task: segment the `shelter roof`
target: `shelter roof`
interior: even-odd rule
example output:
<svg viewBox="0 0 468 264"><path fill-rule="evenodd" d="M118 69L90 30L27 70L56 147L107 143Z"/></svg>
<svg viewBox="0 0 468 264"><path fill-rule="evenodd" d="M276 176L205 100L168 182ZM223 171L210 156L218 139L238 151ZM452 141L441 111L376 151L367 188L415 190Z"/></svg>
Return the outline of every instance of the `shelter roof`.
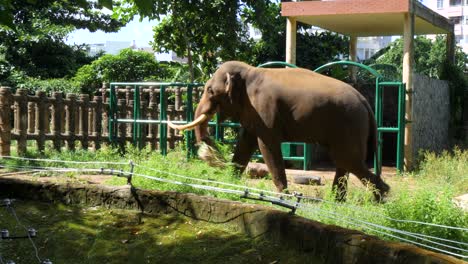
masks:
<svg viewBox="0 0 468 264"><path fill-rule="evenodd" d="M415 0L314 0L310 1L291 2L287 1L282 2L281 12L282 16L293 17L299 22L319 27L328 30L351 36L372 36L403 35L405 14L414 14L415 18L414 29L415 34L445 34L453 32L453 24L446 18L442 16Z"/></svg>

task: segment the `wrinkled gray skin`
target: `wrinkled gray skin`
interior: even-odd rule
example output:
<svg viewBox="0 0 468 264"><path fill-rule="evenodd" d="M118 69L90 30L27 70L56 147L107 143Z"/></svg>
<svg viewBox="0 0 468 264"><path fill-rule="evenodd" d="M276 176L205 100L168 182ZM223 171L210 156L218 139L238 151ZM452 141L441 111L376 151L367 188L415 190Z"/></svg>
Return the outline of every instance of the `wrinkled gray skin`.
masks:
<svg viewBox="0 0 468 264"><path fill-rule="evenodd" d="M205 85L204 92L195 114L195 119L202 114L212 115L217 112L224 118L230 117L232 120L239 121L244 128L234 152L233 160L243 173L253 153L258 147L271 174L275 185L280 192L287 188L284 163L281 151L281 142L289 141L317 143L327 148L336 165L336 174L332 185L337 191L337 199L342 200L346 197L347 181L346 173L351 172L364 183L371 182L376 188L375 196L378 201L389 190L389 186L383 182L381 178L369 171L365 161L368 148L374 153L376 146L376 125L373 113L366 99L354 88L343 82L308 70L291 68L283 69L269 69L253 67L241 62L231 61L223 64ZM203 141L210 145L214 145L207 133L207 121L195 128L197 143Z"/></svg>

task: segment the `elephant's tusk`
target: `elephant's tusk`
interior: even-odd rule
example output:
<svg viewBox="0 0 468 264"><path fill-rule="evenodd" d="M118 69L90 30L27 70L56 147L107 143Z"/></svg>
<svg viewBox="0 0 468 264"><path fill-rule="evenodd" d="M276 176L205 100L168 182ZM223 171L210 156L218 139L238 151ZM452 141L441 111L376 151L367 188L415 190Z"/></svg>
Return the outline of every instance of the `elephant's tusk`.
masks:
<svg viewBox="0 0 468 264"><path fill-rule="evenodd" d="M169 121L167 121L168 126L171 128L179 130L192 130L201 123L202 123L208 119L208 116L205 114L201 114L197 119L192 122L188 124L182 125L176 125Z"/></svg>

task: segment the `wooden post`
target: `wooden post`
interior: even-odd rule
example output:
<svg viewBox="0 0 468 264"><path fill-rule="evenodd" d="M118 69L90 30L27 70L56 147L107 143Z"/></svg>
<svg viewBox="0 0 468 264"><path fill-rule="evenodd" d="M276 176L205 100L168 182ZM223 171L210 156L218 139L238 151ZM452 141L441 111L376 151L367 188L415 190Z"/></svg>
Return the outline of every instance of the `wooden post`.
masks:
<svg viewBox="0 0 468 264"><path fill-rule="evenodd" d="M357 37L355 36L350 36L349 49L349 60L352 61L356 62L357 60ZM356 67L352 66L349 69L350 76L353 83L357 83L357 71Z"/></svg>
<svg viewBox="0 0 468 264"><path fill-rule="evenodd" d="M103 126L103 119L102 120L103 115L102 110L103 112L103 104L102 97L98 96L94 96L94 100L96 103L96 105L94 109L95 113L94 114L95 118L94 123L93 135L95 139L94 147L96 150L101 148L101 141ZM105 126L107 127L107 124L104 125Z"/></svg>
<svg viewBox="0 0 468 264"><path fill-rule="evenodd" d="M67 147L70 151L74 151L75 149L75 133L76 129L75 128L76 106L76 95L74 94L67 94L68 104L67 102L66 121L66 130L65 134L67 135Z"/></svg>
<svg viewBox="0 0 468 264"><path fill-rule="evenodd" d="M141 140L140 138L141 146L142 148L146 147L147 137L149 129L149 124L142 124L141 127ZM148 102L145 100L141 100L140 103L141 110L141 114L140 119L146 119L148 115Z"/></svg>
<svg viewBox="0 0 468 264"><path fill-rule="evenodd" d="M180 87L176 87L175 90L175 109L178 110L180 109L181 103L182 102L181 89Z"/></svg>
<svg viewBox="0 0 468 264"><path fill-rule="evenodd" d="M89 95L87 94L82 94L80 95L81 105L80 109L79 128L79 132L81 139L81 141L82 149L87 150L89 146L88 136L89 130L88 115L89 111Z"/></svg>
<svg viewBox="0 0 468 264"><path fill-rule="evenodd" d="M158 131L157 133L158 125L154 124L149 124L148 139L150 143L150 146L152 150L156 150L157 148L157 139ZM158 104L155 102L150 102L148 111L148 115L149 119L153 120L157 120L158 116L157 114L158 112Z"/></svg>
<svg viewBox="0 0 468 264"><path fill-rule="evenodd" d="M43 153L45 149L45 141L46 129L46 125L48 125L48 116L46 116L47 112L47 100L45 91L37 91L35 95L39 98L38 99L36 107L37 120L36 127L37 131L36 134L38 135L37 142L37 146L40 153Z"/></svg>
<svg viewBox="0 0 468 264"><path fill-rule="evenodd" d="M10 156L11 150L10 151L11 143L11 103L12 99L11 90L9 87L0 87L0 156Z"/></svg>
<svg viewBox="0 0 468 264"><path fill-rule="evenodd" d="M60 151L61 149L61 143L62 139L61 136L63 124L63 119L62 119L64 107L63 106L63 97L62 92L54 92L52 96L53 96L54 99L52 115L53 119L52 125L53 145L55 150Z"/></svg>
<svg viewBox="0 0 468 264"><path fill-rule="evenodd" d="M404 154L404 164L405 170L410 170L413 168L414 156L413 158L412 121L412 112L413 78L414 52L414 15L410 10L410 13L404 14L404 43L403 66L403 81L406 85L406 93L405 102L406 106L405 111L406 112L405 117L406 122L405 127Z"/></svg>
<svg viewBox="0 0 468 264"><path fill-rule="evenodd" d="M35 103L33 102L28 102L28 126L27 133L30 134L34 134L35 132L35 121L36 117L35 108Z"/></svg>
<svg viewBox="0 0 468 264"><path fill-rule="evenodd" d="M127 100L127 105L125 106L125 110L126 116L123 118L129 119L133 119L133 110L134 100ZM133 133L135 133L135 131L133 131L133 123L125 123L127 131L127 135L130 137L133 137Z"/></svg>
<svg viewBox="0 0 468 264"><path fill-rule="evenodd" d="M17 108L16 115L15 119L16 119L18 123L17 130L18 135L17 146L17 151L19 156L23 156L26 154L27 146L27 136L28 114L28 109L27 111L28 104L27 99L28 89L18 89L16 95L17 93Z"/></svg>
<svg viewBox="0 0 468 264"><path fill-rule="evenodd" d="M295 18L293 17L287 17L286 41L286 61L287 63L296 64L296 43L297 27L297 23Z"/></svg>
<svg viewBox="0 0 468 264"><path fill-rule="evenodd" d="M102 131L101 136L106 137L110 136L109 135L109 107L110 101L108 97L105 101L103 97L102 100L102 124L101 122L102 127Z"/></svg>
<svg viewBox="0 0 468 264"><path fill-rule="evenodd" d="M454 30L453 32L448 33L446 39L446 51L447 61L452 64L455 64L455 49L456 47Z"/></svg>
<svg viewBox="0 0 468 264"><path fill-rule="evenodd" d="M175 130L170 128L171 127L167 126L168 131L167 136L168 134L167 138L169 149L174 149L175 147ZM167 120L174 120L175 114L175 106L173 105L168 105L167 110Z"/></svg>

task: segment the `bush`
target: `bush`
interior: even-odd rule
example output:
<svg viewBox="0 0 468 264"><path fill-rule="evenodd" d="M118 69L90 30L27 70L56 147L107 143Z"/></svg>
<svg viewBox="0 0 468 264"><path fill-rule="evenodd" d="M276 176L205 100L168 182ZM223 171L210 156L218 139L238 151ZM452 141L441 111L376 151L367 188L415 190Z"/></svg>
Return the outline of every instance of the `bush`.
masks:
<svg viewBox="0 0 468 264"><path fill-rule="evenodd" d="M44 91L49 94L56 91L60 92L71 93L79 93L80 89L79 85L74 81L62 78L56 79L41 80L36 78L31 78L29 77L17 84L15 88L20 89L18 88L27 89L32 93L39 91Z"/></svg>
<svg viewBox="0 0 468 264"><path fill-rule="evenodd" d="M129 49L123 49L116 55L107 54L94 61L90 65L86 65L80 68L73 79L75 81L79 84L82 92L91 93L101 87L102 82L135 82L148 80L149 78L153 79L157 76L159 80L163 80L167 79L168 71L157 62L152 54L141 51L136 51Z"/></svg>

